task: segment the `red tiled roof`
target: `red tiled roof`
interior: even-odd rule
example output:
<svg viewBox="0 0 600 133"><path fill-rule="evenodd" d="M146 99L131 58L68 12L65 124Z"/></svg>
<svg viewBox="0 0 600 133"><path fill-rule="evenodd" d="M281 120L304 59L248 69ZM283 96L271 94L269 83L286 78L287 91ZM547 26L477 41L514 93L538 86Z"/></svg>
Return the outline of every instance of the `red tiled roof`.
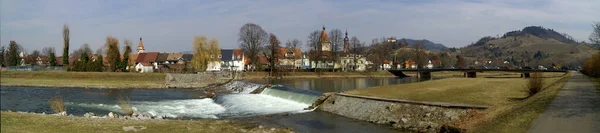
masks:
<svg viewBox="0 0 600 133"><path fill-rule="evenodd" d="M158 52L148 52L146 53L142 53L138 54L136 61L137 62L139 63L143 62L148 63L152 62L156 62L156 60L159 54Z"/></svg>

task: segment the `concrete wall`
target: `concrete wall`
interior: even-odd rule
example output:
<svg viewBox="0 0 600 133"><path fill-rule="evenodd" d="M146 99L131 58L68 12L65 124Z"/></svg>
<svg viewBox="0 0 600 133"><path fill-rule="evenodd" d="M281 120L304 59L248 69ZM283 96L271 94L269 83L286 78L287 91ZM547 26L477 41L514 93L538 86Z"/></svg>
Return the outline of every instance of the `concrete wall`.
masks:
<svg viewBox="0 0 600 133"><path fill-rule="evenodd" d="M181 74L167 73L166 79L167 87L170 88L195 88L204 87L212 85L221 84L231 80L232 79L231 74L232 73L226 72L201 72L203 73L193 74Z"/></svg>
<svg viewBox="0 0 600 133"><path fill-rule="evenodd" d="M320 105L318 109L347 117L371 122L381 124L387 124L399 129L423 132L439 132L442 125L453 122L468 114L467 113L474 109L462 108L462 106L439 106L434 104L430 105L422 103L398 102L365 98L336 94L331 96Z"/></svg>

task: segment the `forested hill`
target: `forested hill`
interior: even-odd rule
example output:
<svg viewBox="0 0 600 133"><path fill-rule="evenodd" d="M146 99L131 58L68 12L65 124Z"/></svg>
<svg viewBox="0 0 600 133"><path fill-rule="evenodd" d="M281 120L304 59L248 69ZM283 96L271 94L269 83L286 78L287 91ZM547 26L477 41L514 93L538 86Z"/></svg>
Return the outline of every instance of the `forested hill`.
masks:
<svg viewBox="0 0 600 133"><path fill-rule="evenodd" d="M448 49L445 45L437 43L435 43L431 41L425 39L421 40L417 40L408 38L397 39L401 42L402 40L406 41L407 44L412 47L418 41L423 41L426 49L432 51L443 51Z"/></svg>
<svg viewBox="0 0 600 133"><path fill-rule="evenodd" d="M522 29L523 30L512 31L508 32L503 35L503 38L508 37L523 36L529 34L544 39L554 39L565 43L572 44L577 43L571 36L565 33L561 33L557 32L552 29L547 29L540 26L529 26Z"/></svg>
<svg viewBox="0 0 600 133"><path fill-rule="evenodd" d="M456 53L472 60L486 60L509 61L511 65L521 66L526 65L534 66L541 65L549 66L553 63L572 66L578 66L582 64L585 59L589 58L593 54L597 51L590 45L576 42L569 35L552 30L537 26L530 26L525 28L522 30L508 32L499 38L489 36L481 38L475 43L459 49ZM496 64L500 66L504 64Z"/></svg>

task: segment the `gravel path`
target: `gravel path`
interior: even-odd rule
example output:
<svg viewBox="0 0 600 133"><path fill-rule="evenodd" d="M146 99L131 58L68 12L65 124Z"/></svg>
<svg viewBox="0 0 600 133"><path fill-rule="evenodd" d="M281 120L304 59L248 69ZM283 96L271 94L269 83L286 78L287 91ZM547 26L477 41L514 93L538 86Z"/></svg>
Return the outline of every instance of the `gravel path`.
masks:
<svg viewBox="0 0 600 133"><path fill-rule="evenodd" d="M548 107L543 114L542 114L534 121L533 125L528 132L535 133L565 133L569 132L578 133L600 133L600 92L595 87L593 82L587 77L578 72L573 72L571 77L564 87L560 91L552 102Z"/></svg>

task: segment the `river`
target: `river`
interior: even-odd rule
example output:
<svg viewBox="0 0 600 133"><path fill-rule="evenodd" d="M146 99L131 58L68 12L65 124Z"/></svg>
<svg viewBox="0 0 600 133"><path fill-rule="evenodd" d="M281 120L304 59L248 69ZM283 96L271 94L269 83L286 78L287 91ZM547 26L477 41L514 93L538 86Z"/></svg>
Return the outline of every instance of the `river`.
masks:
<svg viewBox="0 0 600 133"><path fill-rule="evenodd" d="M268 94L219 93L215 98L199 98L206 93L201 90L179 89L158 89L154 90L134 89L115 90L70 88L55 88L21 87L0 86L0 109L5 110L43 113L53 113L47 101L53 97L58 96L62 97L68 114L81 115L87 112L103 115L112 112L122 114L118 101L118 97L128 97L135 112L156 115L166 116L170 118L199 119L228 119L246 121L257 121L264 124L272 124L291 128L300 132L396 132L386 126L373 124L367 122L357 121L325 112L304 110L309 104L282 98ZM419 80L412 78L336 78L334 79L287 79L271 80L261 79L248 81L259 83L282 84L286 88L295 88L320 92L338 92L347 90L394 84L415 82ZM277 115L270 117L252 117L252 116L287 113L292 115Z"/></svg>

